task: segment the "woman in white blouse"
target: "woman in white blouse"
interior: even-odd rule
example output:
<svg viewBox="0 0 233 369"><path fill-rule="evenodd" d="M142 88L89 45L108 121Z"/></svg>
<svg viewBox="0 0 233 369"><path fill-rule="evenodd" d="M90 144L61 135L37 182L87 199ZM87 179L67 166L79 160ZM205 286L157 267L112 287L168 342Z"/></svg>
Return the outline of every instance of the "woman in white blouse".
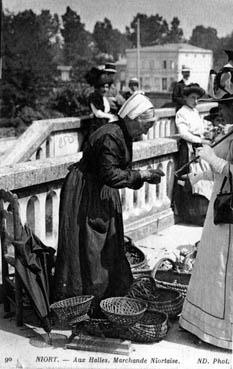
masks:
<svg viewBox="0 0 233 369"><path fill-rule="evenodd" d="M179 152L178 167L180 167L185 163L192 159L196 154L196 148L202 146L202 144L210 144L210 141L206 140L204 135L205 131L205 123L196 108L198 100L206 92L197 84L191 84L184 87L184 92L183 90L185 104L177 111L175 120L178 131L181 137ZM199 181L196 185L191 185L186 181L178 179L174 191L174 199L175 209L178 215L181 219L195 224L202 225L204 221L210 197L212 192L213 184L211 181L205 180ZM202 160L197 161L199 162L192 163L186 171L180 174L184 175L188 173L199 173L207 170L208 164Z"/></svg>

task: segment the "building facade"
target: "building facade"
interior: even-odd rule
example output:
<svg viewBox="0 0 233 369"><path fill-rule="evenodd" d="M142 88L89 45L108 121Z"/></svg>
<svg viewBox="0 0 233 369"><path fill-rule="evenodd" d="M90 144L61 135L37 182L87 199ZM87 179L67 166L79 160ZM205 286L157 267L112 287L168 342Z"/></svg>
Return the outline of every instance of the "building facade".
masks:
<svg viewBox="0 0 233 369"><path fill-rule="evenodd" d="M180 43L178 44L168 44L145 47L140 48L139 58L138 60L137 48L131 49L126 49L126 85L130 78L138 76L138 71L137 64L139 60L140 68L140 78L141 88L146 91L165 92L171 91L174 82L180 80L182 77L181 72L183 64L191 69L190 82L199 83L202 88L207 89L209 72L212 67L213 61L213 54L212 50L203 49L186 43Z"/></svg>

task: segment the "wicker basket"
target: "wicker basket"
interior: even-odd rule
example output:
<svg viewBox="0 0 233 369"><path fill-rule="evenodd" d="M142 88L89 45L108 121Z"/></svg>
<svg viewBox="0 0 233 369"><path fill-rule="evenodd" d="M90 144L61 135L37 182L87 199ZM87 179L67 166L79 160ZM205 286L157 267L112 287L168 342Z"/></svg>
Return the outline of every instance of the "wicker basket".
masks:
<svg viewBox="0 0 233 369"><path fill-rule="evenodd" d="M88 295L85 295L81 296L77 296L63 300L53 303L50 307L57 315L60 321L65 321L69 322L73 321L73 322L77 319L79 320L80 316L84 316L88 311L90 309L91 303L94 297L95 296Z"/></svg>
<svg viewBox="0 0 233 369"><path fill-rule="evenodd" d="M129 327L125 327L120 325L115 324L106 319L91 319L85 323L85 330L88 334L96 336L101 336L111 338L125 339L140 343L145 343L156 342L162 339L166 336L168 330L168 326L167 324L168 318L166 314L161 312L145 312L141 320L134 325Z"/></svg>
<svg viewBox="0 0 233 369"><path fill-rule="evenodd" d="M90 320L86 322L84 327L86 332L91 335L96 336L102 336L110 338L120 338L119 327L120 326L113 323L107 319L90 319Z"/></svg>
<svg viewBox="0 0 233 369"><path fill-rule="evenodd" d="M132 274L133 274L133 278L136 279L141 276L144 276L151 275L152 271L152 270L149 266L145 255L142 250L141 250L135 245L130 237L126 236L124 236L125 242L125 250L126 256L130 265Z"/></svg>
<svg viewBox="0 0 233 369"><path fill-rule="evenodd" d="M126 297L111 297L113 298L108 298L100 302L100 306L102 311L111 322L115 323L120 325L129 326L134 324L142 318L147 308L147 302L143 301L139 301L139 300Z"/></svg>
<svg viewBox="0 0 233 369"><path fill-rule="evenodd" d="M176 265L174 261L168 258L164 258L159 260L159 261L154 268L152 274L152 276L155 280L157 286L162 288L171 289L177 291L179 291L182 295L184 297L186 296L188 285L191 277L191 273L183 272L178 271ZM172 268L167 270L159 270L159 268L164 261L168 261L172 264Z"/></svg>
<svg viewBox="0 0 233 369"><path fill-rule="evenodd" d="M141 320L131 327L127 329L121 330L120 334L120 338L129 340L140 343L147 343L156 342L162 340L166 336L168 329L167 323L168 319L167 314L157 311L151 312L147 311L144 315Z"/></svg>
<svg viewBox="0 0 233 369"><path fill-rule="evenodd" d="M144 253L135 245L130 237L126 236L124 236L125 246L125 253L131 268L132 269L137 268L143 268L147 263L146 257Z"/></svg>
<svg viewBox="0 0 233 369"><path fill-rule="evenodd" d="M132 285L128 294L128 297L137 299L141 301L146 301L148 304L148 311L158 311L163 312L167 314L169 318L174 318L178 316L181 312L183 304L183 297L180 292L168 289L160 288L157 287L155 282L152 277L143 277L137 279Z"/></svg>

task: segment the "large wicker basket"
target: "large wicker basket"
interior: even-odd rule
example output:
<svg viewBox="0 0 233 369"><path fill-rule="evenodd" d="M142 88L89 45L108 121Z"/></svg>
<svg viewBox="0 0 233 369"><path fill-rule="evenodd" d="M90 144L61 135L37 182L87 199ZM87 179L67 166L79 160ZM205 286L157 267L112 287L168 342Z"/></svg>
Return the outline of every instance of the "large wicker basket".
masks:
<svg viewBox="0 0 233 369"><path fill-rule="evenodd" d="M152 276L155 280L157 286L162 288L176 290L174 291L179 291L182 295L184 297L186 296L188 285L191 277L191 273L183 272L178 271L177 267L175 263L172 259L166 258L164 258L159 260L159 261L154 268L152 272ZM172 267L171 269L165 270L160 270L159 268L164 261L168 261L171 263Z"/></svg>
<svg viewBox="0 0 233 369"><path fill-rule="evenodd" d="M148 305L147 311L158 311L163 312L167 314L169 318L174 318L178 316L181 312L183 304L183 297L180 292L172 290L160 288L157 287L153 278L148 276L146 277L138 278L132 285L128 294L128 298L129 297L137 299L141 301L147 301Z"/></svg>
<svg viewBox="0 0 233 369"><path fill-rule="evenodd" d="M108 298L100 302L100 306L102 311L109 320L114 323L126 326L129 326L134 324L142 318L147 308L147 302L143 301L139 301L139 300L126 297L111 297L113 298Z"/></svg>
<svg viewBox="0 0 233 369"><path fill-rule="evenodd" d="M83 316L87 313L90 308L92 300L93 300L94 296L90 295L85 295L81 296L77 296L63 300L54 303L49 307L55 312L58 317L60 321L72 322L79 321L81 316Z"/></svg>
<svg viewBox="0 0 233 369"><path fill-rule="evenodd" d="M166 314L158 311L150 312L146 311L141 320L133 325L134 326L127 327L120 325L115 324L111 322L107 319L91 319L85 323L85 330L88 334L96 336L101 336L109 338L127 339L135 342L142 343L147 343L160 341L162 339L166 336L168 328L167 322L168 318Z"/></svg>
<svg viewBox="0 0 233 369"><path fill-rule="evenodd" d="M140 343L147 343L156 342L162 340L166 336L168 329L167 323L168 319L167 314L157 311L149 312L148 310L144 315L141 320L134 325L120 331L120 338L129 340Z"/></svg>

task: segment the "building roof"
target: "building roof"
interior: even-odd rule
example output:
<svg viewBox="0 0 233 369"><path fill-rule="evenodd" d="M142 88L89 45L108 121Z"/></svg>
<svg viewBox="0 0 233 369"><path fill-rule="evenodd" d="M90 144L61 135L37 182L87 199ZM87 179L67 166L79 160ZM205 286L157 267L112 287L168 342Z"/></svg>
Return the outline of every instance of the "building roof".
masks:
<svg viewBox="0 0 233 369"><path fill-rule="evenodd" d="M212 50L202 48L186 43L168 43L166 44L161 45L157 45L142 47L140 49L141 51L145 51L152 52L150 51L159 52L172 52L170 51L176 52L180 51L185 52L200 52L211 53L212 55ZM135 52L136 50L136 48L132 49L126 49L126 52Z"/></svg>

